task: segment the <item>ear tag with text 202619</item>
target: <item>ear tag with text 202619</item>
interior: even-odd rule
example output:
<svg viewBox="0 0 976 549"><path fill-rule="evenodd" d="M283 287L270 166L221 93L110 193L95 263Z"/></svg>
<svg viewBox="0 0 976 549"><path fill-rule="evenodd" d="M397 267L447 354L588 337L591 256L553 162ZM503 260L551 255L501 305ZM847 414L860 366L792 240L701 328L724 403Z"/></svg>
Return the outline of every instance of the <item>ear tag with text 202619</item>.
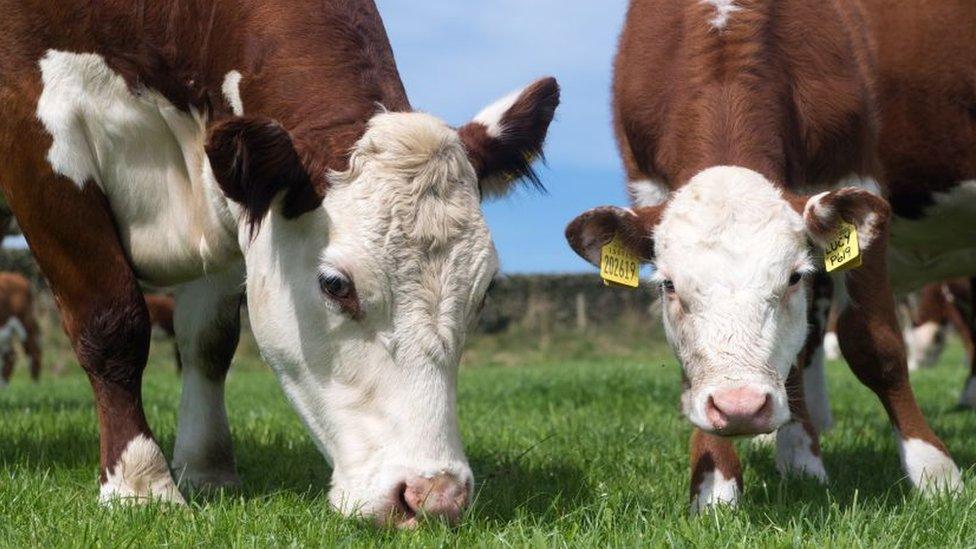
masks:
<svg viewBox="0 0 976 549"><path fill-rule="evenodd" d="M825 264L827 272L857 268L861 266L862 262L856 227L852 224L841 220L838 230L828 242L825 251Z"/></svg>
<svg viewBox="0 0 976 549"><path fill-rule="evenodd" d="M605 285L610 286L620 286L630 288L637 288L639 284L639 278L640 262L637 256L625 246L616 234L613 239L601 248L601 254L600 273Z"/></svg>

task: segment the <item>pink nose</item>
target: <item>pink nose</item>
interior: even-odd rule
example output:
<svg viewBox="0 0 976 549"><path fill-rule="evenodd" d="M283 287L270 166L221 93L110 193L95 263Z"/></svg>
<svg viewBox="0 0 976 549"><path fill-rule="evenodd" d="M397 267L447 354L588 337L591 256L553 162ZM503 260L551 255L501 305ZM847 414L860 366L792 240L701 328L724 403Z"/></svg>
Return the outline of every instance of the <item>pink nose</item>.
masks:
<svg viewBox="0 0 976 549"><path fill-rule="evenodd" d="M751 386L737 387L717 390L710 396L706 405L706 416L716 430L728 435L741 434L755 434L771 431L771 419L773 404L771 395L767 391Z"/></svg>
<svg viewBox="0 0 976 549"><path fill-rule="evenodd" d="M459 520L462 512L469 502L469 492L468 485L450 474L443 473L428 478L419 476L410 479L403 484L400 505L405 507L403 520L397 526L410 528L416 526L419 518L426 517L444 520L451 524L456 524Z"/></svg>

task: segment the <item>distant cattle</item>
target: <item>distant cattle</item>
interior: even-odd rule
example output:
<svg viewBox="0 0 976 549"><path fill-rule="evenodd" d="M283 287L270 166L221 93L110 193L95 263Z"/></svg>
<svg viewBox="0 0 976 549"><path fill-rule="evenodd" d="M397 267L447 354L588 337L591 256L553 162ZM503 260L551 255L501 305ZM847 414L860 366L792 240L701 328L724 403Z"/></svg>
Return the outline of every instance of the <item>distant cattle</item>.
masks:
<svg viewBox="0 0 976 549"><path fill-rule="evenodd" d="M569 242L582 257L599 265L602 247L614 237L641 260L655 264L653 283L661 289L666 334L683 367L682 411L696 427L692 442L692 504L695 509L737 500L742 487L741 467L730 437L777 431L776 463L780 469L826 479L817 432L831 421L827 408L813 416L806 405L825 406L821 341L833 285L843 303L838 332L843 353L858 379L877 394L892 423L905 473L912 485L927 493L960 489L960 471L919 410L909 380L905 350L893 296L928 282L976 273L976 30L976 3L868 0L811 2L803 0L632 0L615 65L614 108L618 140L628 175L633 208L602 207L581 215L566 229ZM825 252L847 268L830 277L816 275L825 268Z"/></svg>
<svg viewBox="0 0 976 549"><path fill-rule="evenodd" d="M33 310L33 294L29 281L20 274L0 271L0 353L3 363L0 373L0 387L7 385L11 378L16 359L14 343L20 343L29 359L30 365L30 375L33 381L39 380L42 364L42 354L40 346L40 331Z"/></svg>
<svg viewBox="0 0 976 549"><path fill-rule="evenodd" d="M0 1L0 184L60 307L65 328L92 383L100 425L100 500L184 502L174 478L199 488L232 485L238 481L223 396L225 376L238 342L240 300L246 290L250 325L262 354L333 469L328 500L342 512L409 527L426 515L456 522L473 495L473 476L458 433L456 382L462 343L500 266L481 207L484 200L509 194L521 179L540 184L531 164L539 155L560 98L557 81L545 77L499 100L458 128L410 107L378 9L372 0L156 0L149 2L96 0ZM183 387L172 471L143 414L142 384L151 324L139 283L175 289L175 329L183 363Z"/></svg>

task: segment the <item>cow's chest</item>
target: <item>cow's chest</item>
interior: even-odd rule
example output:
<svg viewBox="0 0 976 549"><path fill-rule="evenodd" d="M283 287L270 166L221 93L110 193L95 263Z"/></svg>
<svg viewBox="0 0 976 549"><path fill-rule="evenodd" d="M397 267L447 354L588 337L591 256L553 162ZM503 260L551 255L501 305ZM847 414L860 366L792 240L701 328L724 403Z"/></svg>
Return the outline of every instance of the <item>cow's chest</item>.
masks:
<svg viewBox="0 0 976 549"><path fill-rule="evenodd" d="M962 183L949 192L935 194L934 199L935 203L926 210L924 218L913 220L896 217L892 221L889 251L889 265L893 284L896 291L903 292L915 289L926 283L939 281L949 278L976 274L976 180Z"/></svg>
<svg viewBox="0 0 976 549"><path fill-rule="evenodd" d="M206 120L202 116L177 109L160 94L150 90L130 90L124 79L110 68L98 54L52 51L39 62L44 86L36 112L53 139L47 158L53 169L79 186L97 184L107 197L124 246L140 276L158 284L168 284L197 277L210 263L222 263L234 250L227 244L235 242L214 212L221 197L213 196L215 185L208 183L209 167L204 150Z"/></svg>

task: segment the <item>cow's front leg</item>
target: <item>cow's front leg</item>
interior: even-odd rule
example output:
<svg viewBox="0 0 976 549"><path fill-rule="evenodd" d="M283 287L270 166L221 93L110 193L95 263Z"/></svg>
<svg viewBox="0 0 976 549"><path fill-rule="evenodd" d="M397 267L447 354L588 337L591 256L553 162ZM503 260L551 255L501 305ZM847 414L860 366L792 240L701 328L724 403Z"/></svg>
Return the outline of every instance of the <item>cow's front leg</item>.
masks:
<svg viewBox="0 0 976 549"><path fill-rule="evenodd" d="M691 511L696 514L716 505L735 505L742 490L742 475L741 466L732 439L710 434L696 427L691 439Z"/></svg>
<svg viewBox="0 0 976 549"><path fill-rule="evenodd" d="M905 345L898 323L882 245L873 247L865 254L863 267L848 272L845 276L849 302L838 320L838 334L843 354L857 378L876 393L886 410L894 428L904 469L913 486L925 493L961 489L960 473L941 440L933 433L917 404L909 379Z"/></svg>
<svg viewBox="0 0 976 549"><path fill-rule="evenodd" d="M174 456L174 471L179 482L201 489L217 488L238 485L238 479L224 400L224 382L239 340L243 273L242 268L234 268L219 274L213 274L182 286L177 290L174 320L183 384L179 414L179 423Z"/></svg>
<svg viewBox="0 0 976 549"><path fill-rule="evenodd" d="M970 279L970 299L968 315L961 323L965 325L965 331L961 327L960 331L966 350L966 357L969 363L970 374L966 381L960 398L959 405L965 408L976 408L976 278Z"/></svg>
<svg viewBox="0 0 976 549"><path fill-rule="evenodd" d="M786 385L792 419L776 431L776 446L775 459L778 470L784 475L803 474L811 476L822 482L826 482L828 478L820 453L819 436L811 421L804 396L804 379L798 367L794 367L789 375Z"/></svg>

